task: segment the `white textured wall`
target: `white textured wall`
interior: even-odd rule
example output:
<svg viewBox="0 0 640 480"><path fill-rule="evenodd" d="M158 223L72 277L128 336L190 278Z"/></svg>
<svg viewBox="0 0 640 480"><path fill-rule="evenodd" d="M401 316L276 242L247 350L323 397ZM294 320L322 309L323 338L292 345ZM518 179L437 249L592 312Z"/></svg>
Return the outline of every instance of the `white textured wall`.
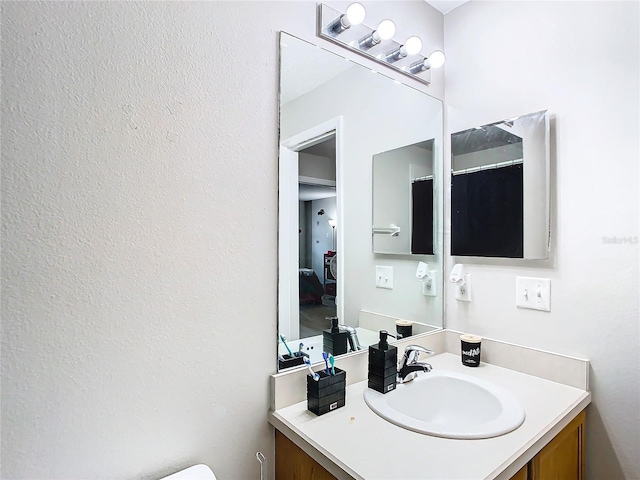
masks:
<svg viewBox="0 0 640 480"><path fill-rule="evenodd" d="M590 359L593 402L588 411L587 440L587 477L591 479L640 479L640 372L636 353L639 337L639 257L638 253L639 181L639 2L501 2L473 0L445 16L447 130L451 132L546 108L554 114L555 134L552 145L554 190L552 213L552 257L550 261L526 262L448 258L463 262L472 275L473 303L456 303L450 286L447 291L447 327ZM551 313L515 309L515 275L551 277ZM632 238L636 243L607 244L603 237Z"/></svg>
<svg viewBox="0 0 640 480"><path fill-rule="evenodd" d="M268 374L274 372L276 212L276 32L259 26L268 12L256 3L247 10L236 4L80 3L11 3L2 5L2 176L3 265L2 286L2 478L127 478L160 476L193 462L207 462L224 478L248 478L257 475L256 449L271 454L272 442L266 420L268 405ZM244 41L244 28L253 28L260 44L269 45L260 57L269 68L256 68L250 76L239 59L253 56L253 46ZM247 19L242 29L236 20L241 14ZM259 275L248 273L259 264Z"/></svg>
<svg viewBox="0 0 640 480"><path fill-rule="evenodd" d="M316 2L198 2L2 3L2 478L156 478L198 461L211 465L221 480L258 478L255 450L262 450L272 460L272 438L266 416L269 404L268 374L275 371L277 214L277 30L283 30L314 41ZM442 42L442 17L422 2L370 2L370 12L390 12L408 31L419 24ZM436 74L430 92L442 97L442 73Z"/></svg>

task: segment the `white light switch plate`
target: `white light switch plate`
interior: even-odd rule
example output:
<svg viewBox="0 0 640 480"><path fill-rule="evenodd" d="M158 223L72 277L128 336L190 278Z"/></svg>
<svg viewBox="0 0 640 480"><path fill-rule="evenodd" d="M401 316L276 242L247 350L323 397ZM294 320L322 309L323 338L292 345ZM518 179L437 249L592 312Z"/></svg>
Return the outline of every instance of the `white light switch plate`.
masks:
<svg viewBox="0 0 640 480"><path fill-rule="evenodd" d="M550 279L544 278L522 277L517 276L516 279L516 305L518 308L531 309L545 311L550 311Z"/></svg>
<svg viewBox="0 0 640 480"><path fill-rule="evenodd" d="M376 266L376 287L381 288L389 289L393 289L393 267L389 266Z"/></svg>

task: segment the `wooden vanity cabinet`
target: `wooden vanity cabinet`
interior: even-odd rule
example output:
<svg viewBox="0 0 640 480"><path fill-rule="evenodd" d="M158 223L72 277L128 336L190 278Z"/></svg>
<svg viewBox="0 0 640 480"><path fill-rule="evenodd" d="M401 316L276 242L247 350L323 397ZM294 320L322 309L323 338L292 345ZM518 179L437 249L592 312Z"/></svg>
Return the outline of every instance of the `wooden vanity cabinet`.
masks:
<svg viewBox="0 0 640 480"><path fill-rule="evenodd" d="M510 480L584 480L584 474L585 415L582 411L532 459L516 474ZM336 478L283 434L276 429L275 436L275 478L279 480L336 480Z"/></svg>
<svg viewBox="0 0 640 480"><path fill-rule="evenodd" d="M535 456L528 464L528 480L583 480L585 459L584 455L585 435L585 412L584 410L574 419Z"/></svg>
<svg viewBox="0 0 640 480"><path fill-rule="evenodd" d="M278 480L338 480L334 476L279 431L275 430L275 478Z"/></svg>
<svg viewBox="0 0 640 480"><path fill-rule="evenodd" d="M518 471L518 473L513 476L510 480L528 480L528 464Z"/></svg>
<svg viewBox="0 0 640 480"><path fill-rule="evenodd" d="M585 413L584 409L531 460L516 474L510 480L584 480Z"/></svg>

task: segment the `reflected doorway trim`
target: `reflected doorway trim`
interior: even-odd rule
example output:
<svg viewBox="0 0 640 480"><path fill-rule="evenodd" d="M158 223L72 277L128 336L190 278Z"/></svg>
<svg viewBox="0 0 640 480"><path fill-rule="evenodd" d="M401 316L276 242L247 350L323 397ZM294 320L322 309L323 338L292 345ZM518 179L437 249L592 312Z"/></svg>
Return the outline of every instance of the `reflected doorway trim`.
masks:
<svg viewBox="0 0 640 480"><path fill-rule="evenodd" d="M300 335L299 328L299 291L298 206L298 152L321 142L335 134L336 154L336 187L337 231L339 232L336 249L338 253L338 277L336 297L337 316L342 320L344 311L344 240L343 221L344 217L342 196L343 176L343 116L338 116L282 141L279 148L279 174L278 283L278 333L289 339L298 339Z"/></svg>

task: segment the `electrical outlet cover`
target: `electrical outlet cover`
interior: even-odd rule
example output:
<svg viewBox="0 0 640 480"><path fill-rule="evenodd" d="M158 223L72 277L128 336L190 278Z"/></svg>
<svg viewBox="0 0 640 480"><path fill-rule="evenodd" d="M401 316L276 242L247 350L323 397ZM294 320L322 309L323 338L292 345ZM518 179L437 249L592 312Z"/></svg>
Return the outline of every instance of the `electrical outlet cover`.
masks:
<svg viewBox="0 0 640 480"><path fill-rule="evenodd" d="M471 302L471 274L464 274L465 281L463 285L454 287L455 291L455 299L460 301Z"/></svg>
<svg viewBox="0 0 640 480"><path fill-rule="evenodd" d="M437 291L436 287L437 283L437 270L428 270L427 275L423 278L422 285L422 293L424 296L428 296L437 297Z"/></svg>

